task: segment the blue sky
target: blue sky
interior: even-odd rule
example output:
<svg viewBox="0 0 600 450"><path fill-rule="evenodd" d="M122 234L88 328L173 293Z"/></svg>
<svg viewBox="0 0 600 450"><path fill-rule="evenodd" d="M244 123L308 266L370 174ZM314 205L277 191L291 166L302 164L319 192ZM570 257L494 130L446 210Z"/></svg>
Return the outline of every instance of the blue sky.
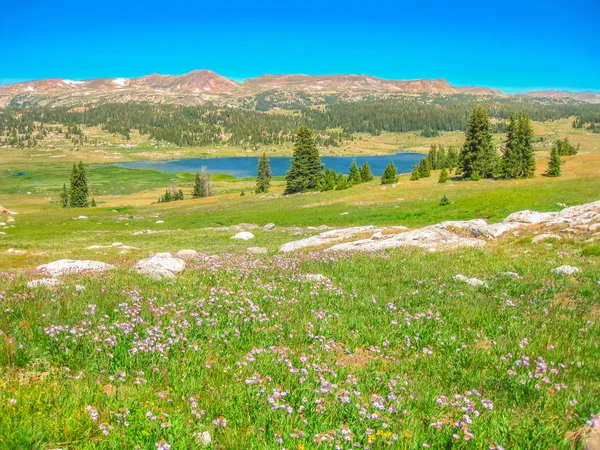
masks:
<svg viewBox="0 0 600 450"><path fill-rule="evenodd" d="M103 77L135 77L152 73L179 74L196 69L208 69L238 80L263 74L296 73L315 74L360 73L391 79L444 78L456 85L473 85L494 87L510 92L550 88L600 91L600 0L594 0L507 0L503 2L376 1L253 1L153 1L51 2L35 0L20 2L6 0L1 9L5 18L0 29L0 84L52 77L79 79Z"/></svg>

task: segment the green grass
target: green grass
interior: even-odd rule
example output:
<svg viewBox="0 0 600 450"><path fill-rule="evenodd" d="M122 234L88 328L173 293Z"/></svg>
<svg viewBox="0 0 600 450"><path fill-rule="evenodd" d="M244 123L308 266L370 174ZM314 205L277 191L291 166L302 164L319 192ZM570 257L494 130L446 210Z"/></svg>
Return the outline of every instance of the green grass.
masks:
<svg viewBox="0 0 600 450"><path fill-rule="evenodd" d="M151 205L172 181L183 188L188 199L194 176L89 164L88 178L99 208L62 210L55 202L58 191L68 179L72 162L28 157L4 159L0 180L0 204L20 213L0 228L0 313L0 449L157 449L164 440L173 449L202 448L196 435L209 431L214 449L261 449L366 448L467 448L572 449L598 407L600 368L597 364L600 304L600 254L597 234L587 231L557 241L533 244L534 229L489 242L484 248L432 253L409 248L366 255L339 255L321 251L283 256L276 252L281 244L318 233L313 226L391 225L422 226L446 220L484 218L493 223L518 210L550 211L598 199L600 156L593 137L587 137L580 155L565 158L562 178L542 177L547 154L538 151L538 176L527 180L437 181L437 175L411 183L405 175L396 186L382 187L377 180L342 191L282 196L283 181L277 178L269 195L253 194L254 179L214 176L216 197ZM117 269L103 274L65 277L62 285L49 289L27 289L26 282L41 277L35 266L62 258L91 259L115 264ZM201 253L176 280L158 282L133 272L133 265L153 251L175 251L189 247ZM473 288L452 279L458 273L484 280L489 287ZM574 278L554 275L551 270L566 263L582 269ZM256 237L248 242L230 239L241 228L250 228ZM119 241L138 249L87 249L88 245L109 245ZM266 247L270 253L257 258L245 255L248 246ZM544 136L562 132L563 122L544 125ZM246 225L268 223L278 224L272 232ZM325 281L304 278L308 274L323 274ZM451 200L450 206L438 206L443 194ZM221 416L228 422L224 428L212 423ZM22 177L8 176L8 171L28 173ZM11 247L26 253L6 253ZM519 279L501 273L518 272Z"/></svg>

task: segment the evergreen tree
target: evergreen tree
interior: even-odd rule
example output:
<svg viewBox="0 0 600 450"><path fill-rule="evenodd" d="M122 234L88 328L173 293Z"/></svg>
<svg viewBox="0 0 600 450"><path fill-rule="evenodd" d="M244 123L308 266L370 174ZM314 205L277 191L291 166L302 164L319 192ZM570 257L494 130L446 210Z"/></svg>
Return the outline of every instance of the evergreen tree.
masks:
<svg viewBox="0 0 600 450"><path fill-rule="evenodd" d="M243 189L240 194L240 196L245 196L246 195Z"/></svg>
<svg viewBox="0 0 600 450"><path fill-rule="evenodd" d="M199 198L204 197L203 185L199 173L196 173L196 175L193 189L192 194L192 198Z"/></svg>
<svg viewBox="0 0 600 450"><path fill-rule="evenodd" d="M293 158L290 170L286 173L286 186L284 194L290 194L316 188L321 175L322 166L318 150L312 137L311 132L306 126L302 126L299 130L294 146Z"/></svg>
<svg viewBox="0 0 600 450"><path fill-rule="evenodd" d="M393 162L391 161L385 168L381 178L381 184L385 185L388 184L392 184L396 182L397 180L396 173L396 168Z"/></svg>
<svg viewBox="0 0 600 450"><path fill-rule="evenodd" d="M364 162L362 166L360 168L360 173L362 181L365 182L371 181L374 178L369 165L368 162Z"/></svg>
<svg viewBox="0 0 600 450"><path fill-rule="evenodd" d="M547 175L550 177L559 177L561 174L561 167L562 163L559 152L559 147L555 144L551 150L551 155L548 168Z"/></svg>
<svg viewBox="0 0 600 450"><path fill-rule="evenodd" d="M440 202L440 206L446 206L450 204L450 201L446 195L444 195L441 200Z"/></svg>
<svg viewBox="0 0 600 450"><path fill-rule="evenodd" d="M559 156L570 156L578 154L579 144L576 147L569 143L568 139L566 136L564 140L557 140L555 144L557 146L558 150Z"/></svg>
<svg viewBox="0 0 600 450"><path fill-rule="evenodd" d="M70 207L80 208L84 208L88 207L88 196L89 194L85 169L82 162L80 161L79 165L75 164L73 166L70 183L70 198L69 203Z"/></svg>
<svg viewBox="0 0 600 450"><path fill-rule="evenodd" d="M354 185L359 184L362 182L362 177L359 169L356 163L356 159L355 161L354 159L350 167L347 180L350 185Z"/></svg>
<svg viewBox="0 0 600 450"><path fill-rule="evenodd" d="M350 184L348 178L342 173L338 173L336 179L336 184L335 189L338 190L342 190L346 189L350 187Z"/></svg>
<svg viewBox="0 0 600 450"><path fill-rule="evenodd" d="M212 190L212 179L210 174L208 174L205 166L202 166L198 181L199 185L198 191L199 193L199 197L209 197L213 195Z"/></svg>
<svg viewBox="0 0 600 450"><path fill-rule="evenodd" d="M431 171L430 160L427 158L423 158L419 163L419 174L420 178L425 178L430 177L431 173Z"/></svg>
<svg viewBox="0 0 600 450"><path fill-rule="evenodd" d="M464 177L469 178L477 171L480 177L492 177L495 166L496 152L492 140L492 127L486 111L483 107L477 106L473 111L469 120L466 133L465 142L461 150L459 157L459 164L462 170Z"/></svg>
<svg viewBox="0 0 600 450"><path fill-rule="evenodd" d="M95 199L93 196L90 204L91 207L95 207L97 206L95 200Z"/></svg>
<svg viewBox="0 0 600 450"><path fill-rule="evenodd" d="M524 114L520 114L518 119L519 129L519 137L520 143L519 147L522 164L521 175L523 177L530 177L534 176L536 167L535 157L533 147L533 142L534 134L530 118Z"/></svg>
<svg viewBox="0 0 600 450"><path fill-rule="evenodd" d="M337 180L337 176L336 172L331 169L326 168L320 177L317 189L321 191L327 191L335 189Z"/></svg>
<svg viewBox="0 0 600 450"><path fill-rule="evenodd" d="M450 178L448 171L445 167L441 170L439 177L439 183L443 183L447 182Z"/></svg>
<svg viewBox="0 0 600 450"><path fill-rule="evenodd" d="M437 146L436 144L432 144L428 153L427 158L428 163L431 170L436 170L437 168L437 163L438 157Z"/></svg>
<svg viewBox="0 0 600 450"><path fill-rule="evenodd" d="M521 159L521 152L519 148L519 128L516 123L514 115L511 115L508 125L506 127L506 138L504 152L502 158L502 176L505 178L517 178L521 173L522 162Z"/></svg>
<svg viewBox="0 0 600 450"><path fill-rule="evenodd" d="M447 152L446 159L446 167L451 171L457 168L459 160L459 156L457 151L453 148L455 147L450 147Z"/></svg>
<svg viewBox="0 0 600 450"><path fill-rule="evenodd" d="M269 191L272 173L269 160L264 152L259 160L258 169L258 173L256 185L256 193L265 193Z"/></svg>
<svg viewBox="0 0 600 450"><path fill-rule="evenodd" d="M63 208L68 208L69 206L69 200L70 198L68 190L65 183L64 185L63 183L63 188L60 195L60 203Z"/></svg>
<svg viewBox="0 0 600 450"><path fill-rule="evenodd" d="M412 169L410 180L413 181L419 180L421 178L420 175L420 166L421 165L417 164L415 166L414 164L413 171Z"/></svg>

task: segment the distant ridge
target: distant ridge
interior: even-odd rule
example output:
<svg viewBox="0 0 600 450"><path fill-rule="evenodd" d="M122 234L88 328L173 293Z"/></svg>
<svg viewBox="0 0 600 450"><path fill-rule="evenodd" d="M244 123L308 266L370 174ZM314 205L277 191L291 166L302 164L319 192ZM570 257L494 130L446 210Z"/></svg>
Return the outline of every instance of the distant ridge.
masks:
<svg viewBox="0 0 600 450"><path fill-rule="evenodd" d="M363 98L370 95L378 97L392 95L439 94L443 95L464 94L486 96L507 97L500 90L483 87L455 87L444 79L388 80L366 75L304 75L300 74L264 75L239 83L208 70L195 70L184 75L165 75L153 74L137 78L102 78L86 80L73 80L53 78L0 86L0 109L10 105L23 106L43 105L52 106L72 105L80 103L143 101L161 103L165 102L187 105L201 104L219 97L239 99L268 91L295 92L305 92L313 94L330 94L357 95ZM561 99L572 99L584 102L600 103L600 92L572 92L548 90L518 94L529 97L545 97Z"/></svg>

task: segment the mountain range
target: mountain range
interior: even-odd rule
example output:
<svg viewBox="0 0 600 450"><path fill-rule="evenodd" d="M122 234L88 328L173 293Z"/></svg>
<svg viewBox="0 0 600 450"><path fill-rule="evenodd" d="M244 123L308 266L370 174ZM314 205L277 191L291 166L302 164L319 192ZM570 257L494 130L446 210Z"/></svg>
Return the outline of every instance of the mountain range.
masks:
<svg viewBox="0 0 600 450"><path fill-rule="evenodd" d="M209 101L234 104L257 95L306 95L318 98L335 95L347 100L359 100L369 98L382 98L395 95L439 94L443 95L466 94L485 96L507 97L508 95L498 90L484 87L457 87L442 79L398 80L388 80L366 75L326 75L320 76L298 75L266 75L247 79L240 83L207 70L196 70L179 76L154 74L137 78L102 78L78 81L54 78L25 82L0 86L0 108L11 106L69 106L80 104L137 101L191 105L203 104ZM529 97L542 97L560 99L569 99L592 103L600 103L600 92L574 92L547 90L529 92L517 95Z"/></svg>

